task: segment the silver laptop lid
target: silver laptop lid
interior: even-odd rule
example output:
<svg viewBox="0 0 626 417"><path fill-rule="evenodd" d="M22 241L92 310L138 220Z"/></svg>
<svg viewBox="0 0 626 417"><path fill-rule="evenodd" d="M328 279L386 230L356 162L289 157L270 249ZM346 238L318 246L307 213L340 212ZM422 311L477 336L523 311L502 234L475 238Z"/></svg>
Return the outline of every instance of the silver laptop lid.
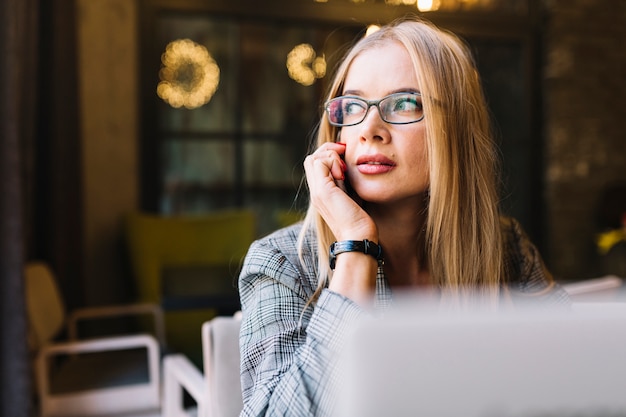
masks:
<svg viewBox="0 0 626 417"><path fill-rule="evenodd" d="M626 416L626 304L614 303L607 308L604 304L589 304L566 312L526 309L521 311L496 314L480 313L438 313L425 309L419 311L403 310L383 318L364 321L352 334L341 361L343 381L340 392L339 417L420 416L482 417L561 416Z"/></svg>

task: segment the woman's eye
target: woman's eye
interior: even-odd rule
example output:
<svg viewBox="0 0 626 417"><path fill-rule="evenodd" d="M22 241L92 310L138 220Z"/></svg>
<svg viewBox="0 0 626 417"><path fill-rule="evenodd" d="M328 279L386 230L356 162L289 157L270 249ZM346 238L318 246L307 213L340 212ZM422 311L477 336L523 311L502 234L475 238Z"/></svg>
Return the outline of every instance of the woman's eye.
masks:
<svg viewBox="0 0 626 417"><path fill-rule="evenodd" d="M418 111L422 109L422 103L417 99L413 97L403 97L398 99L394 102L393 111L396 112L414 112Z"/></svg>
<svg viewBox="0 0 626 417"><path fill-rule="evenodd" d="M357 101L347 101L344 106L344 113L347 114L358 114L362 113L364 109L364 105L361 103Z"/></svg>

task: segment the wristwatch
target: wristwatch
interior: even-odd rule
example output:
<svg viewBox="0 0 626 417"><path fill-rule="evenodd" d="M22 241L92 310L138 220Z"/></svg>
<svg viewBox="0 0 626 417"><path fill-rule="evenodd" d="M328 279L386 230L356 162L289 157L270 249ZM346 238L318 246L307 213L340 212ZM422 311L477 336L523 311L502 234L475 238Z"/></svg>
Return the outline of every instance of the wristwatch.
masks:
<svg viewBox="0 0 626 417"><path fill-rule="evenodd" d="M379 266L383 264L383 252L381 246L366 239L364 240L350 240L334 242L330 245L329 256L329 261L331 270L334 270L336 262L337 255L346 252L360 252L371 256L378 261Z"/></svg>

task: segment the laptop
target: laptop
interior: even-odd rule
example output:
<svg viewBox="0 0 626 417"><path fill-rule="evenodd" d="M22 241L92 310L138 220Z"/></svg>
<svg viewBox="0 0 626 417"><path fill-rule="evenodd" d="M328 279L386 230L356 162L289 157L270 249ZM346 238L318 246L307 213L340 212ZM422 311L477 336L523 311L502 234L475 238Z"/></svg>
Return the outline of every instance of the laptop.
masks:
<svg viewBox="0 0 626 417"><path fill-rule="evenodd" d="M346 352L340 359L341 378L338 415L344 417L418 416L481 417L495 417L626 416L626 303L588 303L581 306L576 304L568 311L538 310L529 308L495 314L482 312L446 313L429 309L400 309L382 318L365 320L349 337Z"/></svg>

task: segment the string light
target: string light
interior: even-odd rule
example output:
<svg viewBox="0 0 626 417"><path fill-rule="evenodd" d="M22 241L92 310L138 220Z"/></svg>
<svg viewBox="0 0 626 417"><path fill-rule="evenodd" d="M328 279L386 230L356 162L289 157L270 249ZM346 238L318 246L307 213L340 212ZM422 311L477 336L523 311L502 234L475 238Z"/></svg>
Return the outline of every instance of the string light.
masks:
<svg viewBox="0 0 626 417"><path fill-rule="evenodd" d="M326 62L324 56L316 56L315 51L311 45L305 43L295 46L289 53L286 62L286 66L290 77L297 82L305 86L311 86L315 81L315 79L323 78L326 73Z"/></svg>
<svg viewBox="0 0 626 417"><path fill-rule="evenodd" d="M206 48L188 39L180 39L169 43L161 57L162 67L159 73L160 82L157 87L157 95L173 107L177 108L184 107L190 109L199 107L207 103L215 93L219 84L220 72L219 67Z"/></svg>
<svg viewBox="0 0 626 417"><path fill-rule="evenodd" d="M366 37L379 30L380 30L380 26L373 24L372 24L367 27L365 35Z"/></svg>
<svg viewBox="0 0 626 417"><path fill-rule="evenodd" d="M438 10L440 6L440 0L417 0L417 6L418 10L423 12L434 11Z"/></svg>

